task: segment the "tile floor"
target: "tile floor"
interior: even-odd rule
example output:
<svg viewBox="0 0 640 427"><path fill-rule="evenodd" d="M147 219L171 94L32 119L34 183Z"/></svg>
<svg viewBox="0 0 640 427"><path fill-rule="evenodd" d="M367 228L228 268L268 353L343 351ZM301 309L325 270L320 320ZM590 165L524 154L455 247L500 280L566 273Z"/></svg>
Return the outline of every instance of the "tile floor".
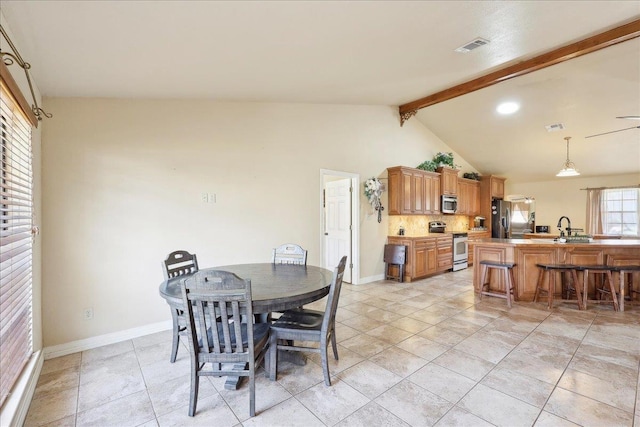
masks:
<svg viewBox="0 0 640 427"><path fill-rule="evenodd" d="M470 269L409 283L382 281L359 286L343 285L337 327L340 360L330 362L333 386L325 387L318 356L310 354L305 367L282 363L275 383L259 375L256 385L256 417L248 418L248 389L246 380L237 392L223 389L224 378L202 379L196 417L188 417L189 383L188 349L182 345L175 364L169 364L171 335L169 331L45 361L25 425L30 426L306 426L576 426L640 426L639 374L640 352L640 306L631 306L623 313L614 313L609 306L593 306L581 313L570 303L560 304L550 312L544 304L518 304L508 311L504 300L486 296L480 303L474 295Z"/></svg>

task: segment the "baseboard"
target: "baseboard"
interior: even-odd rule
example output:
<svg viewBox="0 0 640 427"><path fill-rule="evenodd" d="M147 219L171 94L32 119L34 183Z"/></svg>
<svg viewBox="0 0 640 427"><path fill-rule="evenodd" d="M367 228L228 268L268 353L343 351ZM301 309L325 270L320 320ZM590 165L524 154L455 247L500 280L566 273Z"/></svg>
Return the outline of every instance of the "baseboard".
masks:
<svg viewBox="0 0 640 427"><path fill-rule="evenodd" d="M385 279L385 275L384 274L380 274L380 275L365 277L363 278L362 276L359 280L359 284L364 284L373 282L378 281L384 280Z"/></svg>
<svg viewBox="0 0 640 427"><path fill-rule="evenodd" d="M0 426L5 427L23 426L34 393L43 364L43 351L39 351L34 353L25 367L24 370L7 399L4 403L0 412Z"/></svg>
<svg viewBox="0 0 640 427"><path fill-rule="evenodd" d="M171 329L173 324L170 320L156 323L117 332L102 335L44 348L44 359L46 360L111 344Z"/></svg>

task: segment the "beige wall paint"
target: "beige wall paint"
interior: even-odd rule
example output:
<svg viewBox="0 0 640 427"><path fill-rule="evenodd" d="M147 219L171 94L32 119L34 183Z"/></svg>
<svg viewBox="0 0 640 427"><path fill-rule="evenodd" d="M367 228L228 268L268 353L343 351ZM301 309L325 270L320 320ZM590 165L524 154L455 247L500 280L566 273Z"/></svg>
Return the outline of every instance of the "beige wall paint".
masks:
<svg viewBox="0 0 640 427"><path fill-rule="evenodd" d="M174 100L45 99L45 107L56 116L43 127L43 310L45 347L168 320L169 310L157 291L162 278L160 263L171 250L184 249L197 253L201 267L247 262L269 262L272 247L283 242L297 242L309 250L309 264L320 263L320 168L360 174L362 181L371 176L386 177L386 167L397 165L415 166L437 152L451 149L414 119L400 127L395 107L241 103ZM382 253L388 229L388 215L378 225L375 214L360 193L360 229L361 265L360 278L374 277L383 273ZM216 193L217 203L201 203L201 192ZM94 320L82 320L83 308L94 308ZM455 161L468 170L474 170L458 155Z"/></svg>
<svg viewBox="0 0 640 427"><path fill-rule="evenodd" d="M507 180L505 184L507 194L519 194L536 197L536 225L550 225L550 233L557 233L556 226L560 217L564 215L571 219L572 227L586 229L586 191L581 190L582 188L629 186L640 184L640 171L636 174L614 175L598 177L583 178L579 177L573 178L557 178L549 181L529 183L511 183Z"/></svg>

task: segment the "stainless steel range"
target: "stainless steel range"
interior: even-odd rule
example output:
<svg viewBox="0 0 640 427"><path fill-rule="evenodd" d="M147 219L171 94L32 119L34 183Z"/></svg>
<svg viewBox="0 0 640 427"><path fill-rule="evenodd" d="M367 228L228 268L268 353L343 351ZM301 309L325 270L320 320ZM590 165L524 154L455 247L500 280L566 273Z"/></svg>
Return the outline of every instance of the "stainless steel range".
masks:
<svg viewBox="0 0 640 427"><path fill-rule="evenodd" d="M458 271L468 267L468 233L464 232L452 232L453 240L453 271ZM446 233L446 223L438 221L431 221L429 224L429 233Z"/></svg>
<svg viewBox="0 0 640 427"><path fill-rule="evenodd" d="M464 232L459 233L453 233L453 271L456 271L468 268L468 233Z"/></svg>

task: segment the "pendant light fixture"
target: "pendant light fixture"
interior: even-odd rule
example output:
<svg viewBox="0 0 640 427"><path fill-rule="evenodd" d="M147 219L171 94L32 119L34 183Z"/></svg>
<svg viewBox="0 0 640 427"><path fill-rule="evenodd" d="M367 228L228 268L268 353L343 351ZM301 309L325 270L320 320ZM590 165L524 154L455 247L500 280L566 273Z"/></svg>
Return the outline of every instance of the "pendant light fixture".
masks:
<svg viewBox="0 0 640 427"><path fill-rule="evenodd" d="M567 155L566 160L563 165L563 168L555 175L558 177L579 176L580 174L575 167L574 163L570 161L569 154L569 142L572 137L565 137L566 142L567 146Z"/></svg>

